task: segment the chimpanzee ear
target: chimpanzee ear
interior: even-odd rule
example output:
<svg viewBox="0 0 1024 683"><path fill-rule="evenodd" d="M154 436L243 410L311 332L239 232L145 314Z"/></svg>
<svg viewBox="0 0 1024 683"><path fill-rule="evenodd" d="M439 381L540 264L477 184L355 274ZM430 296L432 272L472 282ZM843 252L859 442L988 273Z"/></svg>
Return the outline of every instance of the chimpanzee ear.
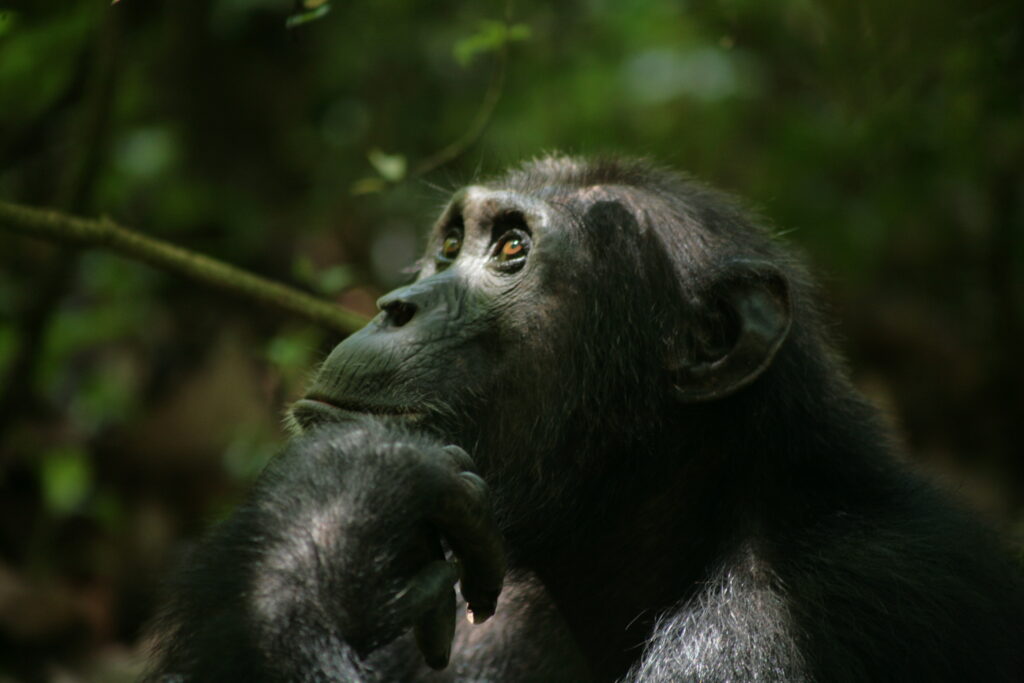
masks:
<svg viewBox="0 0 1024 683"><path fill-rule="evenodd" d="M708 401L728 396L753 381L768 367L787 335L791 324L791 311L788 284L783 274L769 264L759 262L743 261L735 265L715 287L716 297L709 305L711 309L692 332L689 346L681 363L677 358L673 373L677 397L686 402Z"/></svg>

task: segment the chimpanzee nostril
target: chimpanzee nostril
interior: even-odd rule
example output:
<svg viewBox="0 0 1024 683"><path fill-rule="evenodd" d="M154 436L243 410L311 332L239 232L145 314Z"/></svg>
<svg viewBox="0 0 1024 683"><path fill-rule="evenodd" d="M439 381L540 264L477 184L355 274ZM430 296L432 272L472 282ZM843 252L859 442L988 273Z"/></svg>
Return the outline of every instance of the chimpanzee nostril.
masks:
<svg viewBox="0 0 1024 683"><path fill-rule="evenodd" d="M381 305L382 310L384 311L388 322L397 327L403 326L409 322L417 311L416 305L407 301L397 300L392 300Z"/></svg>

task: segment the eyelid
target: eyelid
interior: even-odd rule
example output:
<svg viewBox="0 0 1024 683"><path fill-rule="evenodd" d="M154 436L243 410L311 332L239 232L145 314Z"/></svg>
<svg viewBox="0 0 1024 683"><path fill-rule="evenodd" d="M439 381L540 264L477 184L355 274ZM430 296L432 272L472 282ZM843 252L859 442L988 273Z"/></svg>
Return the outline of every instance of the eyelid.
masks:
<svg viewBox="0 0 1024 683"><path fill-rule="evenodd" d="M490 230L492 243L497 243L503 236L512 231L519 231L532 238L532 232L526 217L521 211L515 210L510 210L498 214L493 218Z"/></svg>

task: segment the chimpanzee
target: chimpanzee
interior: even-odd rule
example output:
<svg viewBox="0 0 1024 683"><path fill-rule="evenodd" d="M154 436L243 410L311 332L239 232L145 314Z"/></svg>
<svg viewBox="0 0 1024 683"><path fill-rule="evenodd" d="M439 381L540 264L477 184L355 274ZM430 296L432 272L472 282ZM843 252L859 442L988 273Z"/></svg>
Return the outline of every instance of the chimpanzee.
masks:
<svg viewBox="0 0 1024 683"><path fill-rule="evenodd" d="M335 348L292 413L298 434L259 478L247 501L190 554L159 620L152 678L175 681L1024 681L1024 593L1020 573L987 531L898 461L876 413L854 390L820 320L808 276L786 249L720 193L643 161L548 157L456 193L432 233L414 282L381 298L379 316ZM456 582L466 606L457 608Z"/></svg>

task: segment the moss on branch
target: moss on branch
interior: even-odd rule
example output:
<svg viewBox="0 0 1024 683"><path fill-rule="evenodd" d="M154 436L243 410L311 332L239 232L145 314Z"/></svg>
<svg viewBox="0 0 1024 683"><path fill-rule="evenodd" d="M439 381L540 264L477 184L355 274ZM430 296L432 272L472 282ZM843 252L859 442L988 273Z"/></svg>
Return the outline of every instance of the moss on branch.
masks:
<svg viewBox="0 0 1024 683"><path fill-rule="evenodd" d="M362 315L293 288L256 275L231 265L125 228L106 218L87 219L52 210L36 208L0 201L0 229L72 245L104 248L207 285L238 294L281 311L347 334L364 325L367 319Z"/></svg>

